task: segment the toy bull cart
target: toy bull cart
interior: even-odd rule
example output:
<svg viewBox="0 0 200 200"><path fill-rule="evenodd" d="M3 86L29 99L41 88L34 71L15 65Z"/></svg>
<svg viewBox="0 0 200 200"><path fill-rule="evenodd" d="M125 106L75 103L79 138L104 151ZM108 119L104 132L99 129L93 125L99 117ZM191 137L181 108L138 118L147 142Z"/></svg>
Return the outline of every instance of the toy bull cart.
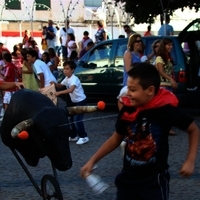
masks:
<svg viewBox="0 0 200 200"><path fill-rule="evenodd" d="M58 181L57 170L62 171L66 171L72 167L72 159L68 141L70 130L68 119L69 114L74 114L84 112L91 112L97 110L97 106L70 107L66 109L56 107L52 101L44 95L30 90L23 89L18 91L14 94L6 111L1 126L1 137L4 144L9 147L34 186L39 194L44 200L55 199L62 200L63 198ZM18 152L22 155L28 165L36 167L38 164L40 158L47 156L52 163L53 175L44 175L41 180L41 187L39 187L18 154ZM48 184L53 185L53 191L48 191Z"/></svg>

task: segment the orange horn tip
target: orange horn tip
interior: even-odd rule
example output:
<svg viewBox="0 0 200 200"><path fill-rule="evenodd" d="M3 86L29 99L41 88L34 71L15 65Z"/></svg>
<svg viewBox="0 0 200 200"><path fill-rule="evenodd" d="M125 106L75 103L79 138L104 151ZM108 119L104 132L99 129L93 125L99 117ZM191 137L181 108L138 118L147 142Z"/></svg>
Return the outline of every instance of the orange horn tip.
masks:
<svg viewBox="0 0 200 200"><path fill-rule="evenodd" d="M103 110L105 107L105 102L101 101L100 100L97 104L98 109Z"/></svg>
<svg viewBox="0 0 200 200"><path fill-rule="evenodd" d="M29 137L29 135L27 131L21 131L18 135L19 138L25 140Z"/></svg>

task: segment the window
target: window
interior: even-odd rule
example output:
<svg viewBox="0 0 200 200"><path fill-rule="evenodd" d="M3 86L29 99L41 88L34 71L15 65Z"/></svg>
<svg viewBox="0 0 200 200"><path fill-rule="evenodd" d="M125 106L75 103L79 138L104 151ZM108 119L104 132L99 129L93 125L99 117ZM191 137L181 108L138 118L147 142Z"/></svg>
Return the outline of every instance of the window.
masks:
<svg viewBox="0 0 200 200"><path fill-rule="evenodd" d="M84 0L84 5L88 7L98 7L102 6L102 0Z"/></svg>
<svg viewBox="0 0 200 200"><path fill-rule="evenodd" d="M52 7L51 6L50 0L35 0L36 5L35 10L47 10Z"/></svg>
<svg viewBox="0 0 200 200"><path fill-rule="evenodd" d="M119 42L118 47L116 49L117 53L116 51L115 64L116 67L123 66L124 66L124 62L123 58L124 54L127 49L127 40L122 40L124 41Z"/></svg>
<svg viewBox="0 0 200 200"><path fill-rule="evenodd" d="M5 9L20 10L21 10L21 1L17 0L5 0Z"/></svg>
<svg viewBox="0 0 200 200"><path fill-rule="evenodd" d="M89 65L93 65L97 67L108 67L108 65L110 57L110 53L112 48L112 44L105 44L107 45L102 45L95 49L91 52L89 57L88 62Z"/></svg>

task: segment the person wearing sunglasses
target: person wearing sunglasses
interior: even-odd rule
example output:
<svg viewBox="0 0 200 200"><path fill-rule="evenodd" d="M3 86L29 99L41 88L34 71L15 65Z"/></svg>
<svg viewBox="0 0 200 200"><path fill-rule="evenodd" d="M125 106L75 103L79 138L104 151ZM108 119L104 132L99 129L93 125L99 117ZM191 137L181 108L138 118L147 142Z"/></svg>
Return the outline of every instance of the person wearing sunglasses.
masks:
<svg viewBox="0 0 200 200"><path fill-rule="evenodd" d="M155 66L156 62L156 56L157 56L160 44L160 40L155 40L152 44L152 52L149 56L148 54L148 59L149 59L151 64Z"/></svg>
<svg viewBox="0 0 200 200"><path fill-rule="evenodd" d="M127 39L128 37L129 39L130 35L137 33L131 29L129 25L124 25L123 29L124 27L124 31L127 35Z"/></svg>
<svg viewBox="0 0 200 200"><path fill-rule="evenodd" d="M124 54L124 67L123 82L123 86L126 86L127 84L127 80L128 76L127 73L130 69L132 64L135 63L141 62L141 55L142 47L142 42L141 35L139 34L132 34L129 38L128 40L127 49Z"/></svg>

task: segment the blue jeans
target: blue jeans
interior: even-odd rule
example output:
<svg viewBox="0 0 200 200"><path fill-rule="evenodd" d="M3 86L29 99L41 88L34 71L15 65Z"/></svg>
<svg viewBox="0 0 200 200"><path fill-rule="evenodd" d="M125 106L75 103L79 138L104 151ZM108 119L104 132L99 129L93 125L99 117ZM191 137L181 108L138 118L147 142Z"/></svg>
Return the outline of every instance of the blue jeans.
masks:
<svg viewBox="0 0 200 200"><path fill-rule="evenodd" d="M87 137L87 133L86 133L83 121L82 122L84 115L84 113L80 114L78 114L70 117L70 122L73 123L73 121L75 126L76 132L77 133L74 133L74 129L72 125L72 129L73 131L70 135L70 137L75 138L73 137L79 136L81 138ZM73 102L74 106L85 106L86 104L86 99L80 102L74 103Z"/></svg>
<svg viewBox="0 0 200 200"><path fill-rule="evenodd" d="M56 53L60 58L61 50L61 46L56 46L55 49Z"/></svg>
<svg viewBox="0 0 200 200"><path fill-rule="evenodd" d="M67 47L66 46L62 46L62 55L63 59L66 59L68 54Z"/></svg>
<svg viewBox="0 0 200 200"><path fill-rule="evenodd" d="M58 70L56 70L52 72L54 73L53 74L57 81L58 75Z"/></svg>

